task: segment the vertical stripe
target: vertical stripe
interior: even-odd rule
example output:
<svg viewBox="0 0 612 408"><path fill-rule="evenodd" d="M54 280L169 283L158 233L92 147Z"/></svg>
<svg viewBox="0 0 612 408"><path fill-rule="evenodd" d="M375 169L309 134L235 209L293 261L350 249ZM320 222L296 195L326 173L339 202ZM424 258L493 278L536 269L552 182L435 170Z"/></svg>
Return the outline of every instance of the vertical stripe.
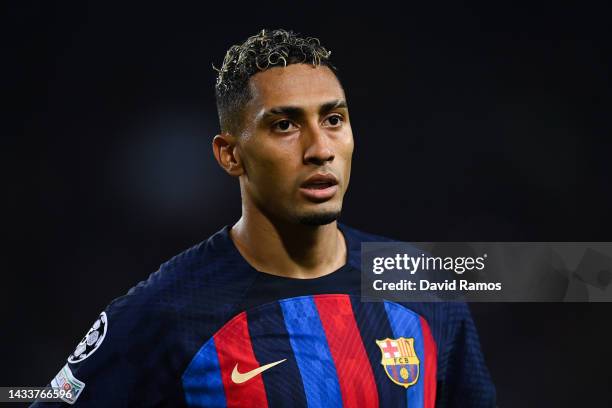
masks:
<svg viewBox="0 0 612 408"><path fill-rule="evenodd" d="M406 393L404 387L395 384L387 375L384 367L381 362L382 360L382 352L376 341L395 337L390 326L384 306L382 302L364 302L358 297L352 295L351 300L358 327L366 350L376 383L378 389L379 405L382 407L397 407L406 406Z"/></svg>
<svg viewBox="0 0 612 408"><path fill-rule="evenodd" d="M423 337L425 358L424 375L425 382L424 386L425 395L424 408L434 408L435 404L437 368L437 348L428 324L426 320L422 317L420 317Z"/></svg>
<svg viewBox="0 0 612 408"><path fill-rule="evenodd" d="M408 338L414 338L414 346L416 354L420 361L419 368L419 376L417 382L406 390L407 396L407 406L410 408L419 408L423 407L424 401L424 366L426 365L424 352L423 341L420 318L417 314L395 303L385 301L384 304L392 331L395 338L403 337Z"/></svg>
<svg viewBox="0 0 612 408"><path fill-rule="evenodd" d="M307 402L309 408L342 407L342 399L335 366L329 348L321 321L312 297L306 296L279 301L295 358L299 367Z"/></svg>
<svg viewBox="0 0 612 408"><path fill-rule="evenodd" d="M355 319L348 295L318 295L314 298L337 371L344 407L378 407L378 394L372 371Z"/></svg>
<svg viewBox="0 0 612 408"><path fill-rule="evenodd" d="M412 354L404 341L400 341L399 343L401 346L401 354L405 356L411 356Z"/></svg>
<svg viewBox="0 0 612 408"><path fill-rule="evenodd" d="M282 311L278 301L255 308L247 313L248 326L252 345L257 360L264 364L286 359L283 363L263 372L262 377L266 391L268 404L273 407L286 407L290 406L301 407L306 407L306 398L299 369L289 339L289 335L285 327Z"/></svg>
<svg viewBox="0 0 612 408"><path fill-rule="evenodd" d="M389 370L392 377L394 379L397 381L401 381L399 379L399 374L395 365L393 365L389 367L391 368L387 368L385 369Z"/></svg>
<svg viewBox="0 0 612 408"><path fill-rule="evenodd" d="M182 378L185 399L188 406L201 407L227 407L224 391L219 363L215 346L214 339L211 339L198 351L185 371Z"/></svg>
<svg viewBox="0 0 612 408"><path fill-rule="evenodd" d="M248 406L267 407L267 400L261 374L241 383L235 383L231 377L232 371L236 368L239 373L246 373L261 366L255 357L252 347L247 325L246 313L244 312L235 317L213 336L216 346L226 398L228 406Z"/></svg>

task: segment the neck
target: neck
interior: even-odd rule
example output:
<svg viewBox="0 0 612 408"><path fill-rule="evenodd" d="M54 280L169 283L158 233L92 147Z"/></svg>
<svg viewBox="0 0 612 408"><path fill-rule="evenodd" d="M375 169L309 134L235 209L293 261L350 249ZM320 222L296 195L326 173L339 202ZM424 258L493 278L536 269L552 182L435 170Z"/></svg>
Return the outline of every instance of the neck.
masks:
<svg viewBox="0 0 612 408"><path fill-rule="evenodd" d="M230 236L241 254L251 266L260 271L279 276L302 279L309 279L326 275L338 269L346 263L347 251L343 235L339 230L335 221L327 225L317 226L304 225L276 220L272 220L259 211L249 210L243 206L243 213L240 219L231 229Z"/></svg>

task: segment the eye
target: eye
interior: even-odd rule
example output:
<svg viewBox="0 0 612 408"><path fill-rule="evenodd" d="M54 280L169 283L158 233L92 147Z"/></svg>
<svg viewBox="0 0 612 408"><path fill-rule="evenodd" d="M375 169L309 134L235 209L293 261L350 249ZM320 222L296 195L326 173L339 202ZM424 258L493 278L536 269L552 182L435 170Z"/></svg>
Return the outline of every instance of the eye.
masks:
<svg viewBox="0 0 612 408"><path fill-rule="evenodd" d="M273 131L275 131L283 133L287 133L293 131L296 127L290 120L284 119L273 124L272 127Z"/></svg>
<svg viewBox="0 0 612 408"><path fill-rule="evenodd" d="M330 127L337 128L335 127L340 127L344 121L344 119L342 116L338 114L334 114L326 118L324 122L325 123Z"/></svg>

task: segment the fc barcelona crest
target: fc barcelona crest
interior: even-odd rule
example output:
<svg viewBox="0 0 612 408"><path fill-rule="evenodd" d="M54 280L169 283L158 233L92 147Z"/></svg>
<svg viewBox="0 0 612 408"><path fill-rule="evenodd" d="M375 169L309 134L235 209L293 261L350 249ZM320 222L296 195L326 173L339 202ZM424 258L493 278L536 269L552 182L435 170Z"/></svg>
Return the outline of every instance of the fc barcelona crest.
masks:
<svg viewBox="0 0 612 408"><path fill-rule="evenodd" d="M376 340L382 354L381 362L387 375L393 382L406 388L414 384L418 381L420 368L420 362L414 348L414 338L407 338L401 337L397 339L387 338L383 340Z"/></svg>

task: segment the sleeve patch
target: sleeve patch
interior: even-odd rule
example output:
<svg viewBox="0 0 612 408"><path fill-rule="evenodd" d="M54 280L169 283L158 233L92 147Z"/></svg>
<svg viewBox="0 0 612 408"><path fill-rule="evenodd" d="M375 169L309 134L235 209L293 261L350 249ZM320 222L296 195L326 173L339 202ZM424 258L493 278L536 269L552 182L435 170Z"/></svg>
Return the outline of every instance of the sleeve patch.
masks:
<svg viewBox="0 0 612 408"><path fill-rule="evenodd" d="M74 351L70 355L67 360L68 362L73 364L81 362L91 355L99 348L103 341L107 332L108 326L108 321L106 313L102 312L99 317L83 338L79 343Z"/></svg>
<svg viewBox="0 0 612 408"><path fill-rule="evenodd" d="M51 386L54 388L58 388L66 391L69 396L65 396L61 397L62 400L70 404L74 404L81 393L85 386L85 383L75 378L67 363L58 373L51 382Z"/></svg>

